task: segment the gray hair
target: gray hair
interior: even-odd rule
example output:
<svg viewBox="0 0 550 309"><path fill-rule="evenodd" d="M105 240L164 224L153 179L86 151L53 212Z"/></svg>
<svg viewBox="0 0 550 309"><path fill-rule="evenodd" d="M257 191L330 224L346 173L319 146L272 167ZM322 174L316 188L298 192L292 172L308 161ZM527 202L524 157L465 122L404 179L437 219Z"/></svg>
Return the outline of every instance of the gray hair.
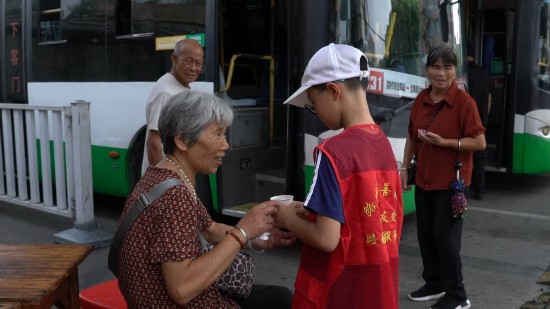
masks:
<svg viewBox="0 0 550 309"><path fill-rule="evenodd" d="M176 148L175 140L176 136L190 147L194 145L200 136L210 124L215 123L227 127L231 125L234 115L233 109L230 105L213 95L191 89L182 91L171 98L163 108L159 117L159 122L158 127L161 140L165 153L170 154L174 152Z"/></svg>

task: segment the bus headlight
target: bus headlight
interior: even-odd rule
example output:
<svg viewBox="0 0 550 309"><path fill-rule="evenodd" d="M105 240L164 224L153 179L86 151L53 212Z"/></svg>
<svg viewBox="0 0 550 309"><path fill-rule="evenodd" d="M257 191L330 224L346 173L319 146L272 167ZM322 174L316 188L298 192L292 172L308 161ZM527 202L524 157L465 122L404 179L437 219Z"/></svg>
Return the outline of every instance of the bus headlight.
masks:
<svg viewBox="0 0 550 309"><path fill-rule="evenodd" d="M544 136L548 136L550 133L550 126L546 126L541 129L542 133Z"/></svg>

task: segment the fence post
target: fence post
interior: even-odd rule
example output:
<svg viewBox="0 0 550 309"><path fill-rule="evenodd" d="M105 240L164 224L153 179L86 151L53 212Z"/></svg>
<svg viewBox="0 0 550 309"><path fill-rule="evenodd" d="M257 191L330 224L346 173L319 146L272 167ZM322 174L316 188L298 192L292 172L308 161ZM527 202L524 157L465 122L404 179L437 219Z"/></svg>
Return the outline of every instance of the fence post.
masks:
<svg viewBox="0 0 550 309"><path fill-rule="evenodd" d="M72 134L72 149L67 149L66 152L73 152L67 158L67 173L71 173L74 178L74 193L68 193L69 198L74 197L75 213L75 221L72 228L55 234L55 242L60 243L71 243L92 244L96 247L102 247L110 245L113 235L98 229L94 216L91 149L90 110L90 103L79 100L72 103L70 110L67 114L66 124L68 134Z"/></svg>

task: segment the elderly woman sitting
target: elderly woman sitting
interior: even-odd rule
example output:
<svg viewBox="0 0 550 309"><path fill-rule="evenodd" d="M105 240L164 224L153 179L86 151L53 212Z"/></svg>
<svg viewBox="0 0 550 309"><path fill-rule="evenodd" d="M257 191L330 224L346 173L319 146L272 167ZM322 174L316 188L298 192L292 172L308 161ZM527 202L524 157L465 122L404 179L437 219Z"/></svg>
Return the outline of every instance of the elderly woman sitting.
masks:
<svg viewBox="0 0 550 309"><path fill-rule="evenodd" d="M184 184L171 187L141 213L128 232L122 246L119 268L119 286L130 308L290 308L292 293L287 287L255 285L247 299L233 299L220 293L214 283L227 269L243 246L247 237L251 239L273 228L273 216L277 213L276 202L264 202L252 208L237 224L238 228L213 221L195 192L195 176L199 173L208 174L215 173L229 147L225 133L233 118L233 110L229 105L214 96L193 90L187 90L173 97L162 110L159 121L159 131L166 158L154 166L149 167L127 200L122 214L121 221L139 195L150 190L159 183L170 178L180 178ZM277 231L271 240L260 245L260 249L268 249L277 245L292 245L296 238L290 233ZM203 254L199 237L199 233L209 242L217 245L212 250Z"/></svg>

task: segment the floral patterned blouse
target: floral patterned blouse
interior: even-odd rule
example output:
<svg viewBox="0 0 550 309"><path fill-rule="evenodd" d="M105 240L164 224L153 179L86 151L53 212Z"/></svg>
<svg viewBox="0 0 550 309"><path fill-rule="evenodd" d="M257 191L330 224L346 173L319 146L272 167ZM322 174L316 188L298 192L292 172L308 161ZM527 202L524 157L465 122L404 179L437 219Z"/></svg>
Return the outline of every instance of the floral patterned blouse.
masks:
<svg viewBox="0 0 550 309"><path fill-rule="evenodd" d="M198 232L205 229L213 222L201 201L195 202L190 191L182 184L169 189L148 208L142 212L128 231L122 246L119 264L119 287L126 300L129 308L240 308L233 300L222 295L214 285L206 289L189 302L186 306L179 306L170 299L162 277L161 263L169 261L180 261L186 259L194 259L202 255L201 246L198 237ZM149 167L126 201L119 224L140 194L149 191L157 184L169 178L178 178L177 173L168 169L153 167Z"/></svg>

